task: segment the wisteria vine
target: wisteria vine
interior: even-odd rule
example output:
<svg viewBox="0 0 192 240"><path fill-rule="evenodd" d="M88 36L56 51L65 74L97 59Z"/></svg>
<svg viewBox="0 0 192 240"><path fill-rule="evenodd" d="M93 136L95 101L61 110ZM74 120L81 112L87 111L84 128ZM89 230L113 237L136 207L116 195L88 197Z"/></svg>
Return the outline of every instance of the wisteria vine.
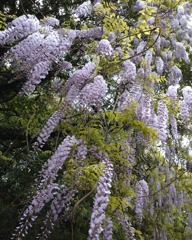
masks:
<svg viewBox="0 0 192 240"><path fill-rule="evenodd" d="M50 209L46 215L41 231L37 236L38 240L48 238L61 212L70 205L79 189L73 189L59 184L59 173L67 163L67 159L73 159L81 170L82 175L88 159L102 165L102 169L97 179L97 187L92 210L88 235L88 240L99 240L102 234L104 240L112 240L114 230L113 225L119 223L124 233L124 239L137 239L138 233L136 229L142 230L143 219L148 215L155 218L155 209L168 208L166 218L174 218L173 213L176 206L182 214L186 214L185 206L189 206L190 195L177 190L179 176L173 170L180 167L191 172L191 161L182 161L184 154L177 153L181 143L181 125L190 124L192 108L192 87L185 83L185 73L182 69L182 63L187 67L190 63L190 58L192 42L192 28L189 23L191 16L192 5L186 1L182 4L170 5L168 11L153 1L145 1L137 0L130 6L131 11L138 17L137 21L126 19L125 15L127 10L124 3L119 7L114 4L111 8L106 6L103 1L86 1L74 10L72 17L76 21L93 21L94 25L88 24L81 29L72 29L62 28L58 19L49 17L39 20L33 15L24 15L17 18L7 25L6 29L0 32L0 46L9 46L9 50L4 55L1 65L11 69L15 75L22 76L26 79L17 97L34 96L38 85L44 86L44 81L56 65L59 73L64 73L64 80L60 81L56 73L52 88L61 100L58 108L47 121L40 132L33 146L34 150L40 151L49 140L56 127L68 114L76 111L83 114L93 116L102 113L104 117L107 111L113 112L118 117L125 116L117 125L117 120L109 120L110 124L105 122L96 129L103 134L101 149L77 133L77 137L68 135L61 143L51 158L45 162L36 181L36 192L20 219L20 223L11 239L21 240L28 235L28 230L36 219L40 211L50 203ZM124 181L135 193L130 197L122 192L126 207L116 203L116 209L110 209L109 205L117 191L118 179L123 185ZM74 65L67 55L71 53L71 47L81 45L79 52L83 50L85 55L80 57L82 65ZM153 223L153 239L171 239L170 234L165 228ZM118 157L111 154L114 150L112 146L114 137L124 159L118 163ZM190 218L192 214L189 207L187 211L188 221L186 239L189 239L192 229ZM149 171L152 157L155 167L151 171L156 174L156 178L145 176L144 171ZM127 135L121 139L120 131L115 132L116 126L111 130L109 125L113 123L125 131ZM158 163L155 156L150 156L150 145L154 147L155 154L160 159ZM148 164L141 157L146 154L149 158ZM125 156L126 149L129 155L133 154L133 160ZM155 132L154 136L152 145L150 137ZM133 218L128 216L130 212L135 214ZM92 19L93 15L102 26ZM121 165L125 166L127 170L121 170ZM109 26L115 22L112 30ZM145 239L152 239L147 234ZM97 117L94 124L100 121ZM166 178L162 178L164 171ZM126 175L127 179L120 179ZM141 150L144 153L139 156ZM146 210L150 204L150 210ZM142 147L137 146L141 143Z"/></svg>

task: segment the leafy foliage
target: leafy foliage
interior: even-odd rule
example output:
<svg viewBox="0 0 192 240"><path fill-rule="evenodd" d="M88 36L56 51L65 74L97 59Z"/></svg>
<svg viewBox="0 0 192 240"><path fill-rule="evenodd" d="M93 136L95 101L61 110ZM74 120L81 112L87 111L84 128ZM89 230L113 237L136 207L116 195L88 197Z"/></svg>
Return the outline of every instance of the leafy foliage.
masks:
<svg viewBox="0 0 192 240"><path fill-rule="evenodd" d="M53 1L34 2L3 2L0 8L0 54L1 58L0 73L0 189L3 194L0 199L1 213L1 224L0 239L9 239L15 228L13 239L57 239L106 239L132 239L192 239L192 211L191 207L192 189L191 174L192 170L191 149L191 109L192 99L191 76L191 56L192 31L189 23L191 15L191 4L184 1L123 0L119 1ZM106 219L112 219L112 224L106 225ZM38 136L45 141L38 145ZM46 235L41 233L43 223ZM76 6L78 15L74 15Z"/></svg>

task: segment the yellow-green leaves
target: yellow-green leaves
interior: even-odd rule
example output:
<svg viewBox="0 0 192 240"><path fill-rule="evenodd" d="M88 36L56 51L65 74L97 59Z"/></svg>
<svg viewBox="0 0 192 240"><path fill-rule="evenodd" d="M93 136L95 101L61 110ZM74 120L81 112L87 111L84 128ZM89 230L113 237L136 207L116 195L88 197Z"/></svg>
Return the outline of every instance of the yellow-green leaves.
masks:
<svg viewBox="0 0 192 240"><path fill-rule="evenodd" d="M4 29L4 28L6 24L6 15L2 12L0 10L0 30Z"/></svg>

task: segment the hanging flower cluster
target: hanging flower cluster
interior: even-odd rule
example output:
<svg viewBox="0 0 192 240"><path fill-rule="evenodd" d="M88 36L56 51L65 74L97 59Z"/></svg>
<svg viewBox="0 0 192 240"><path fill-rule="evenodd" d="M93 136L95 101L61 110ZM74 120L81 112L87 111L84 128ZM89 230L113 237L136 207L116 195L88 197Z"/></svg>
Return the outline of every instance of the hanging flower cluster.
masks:
<svg viewBox="0 0 192 240"><path fill-rule="evenodd" d="M106 217L105 216L105 211L106 211L109 200L110 191L113 174L113 165L110 161L107 156L101 153L102 161L102 162L105 166L105 168L103 171L103 175L99 178L96 195L95 197L94 204L92 212L90 225L89 234L89 238L87 239L93 240L97 240L99 239L99 235L102 233L103 229L102 225ZM109 236L111 235L110 233Z"/></svg>
<svg viewBox="0 0 192 240"><path fill-rule="evenodd" d="M76 8L75 13L78 17L82 17L85 16L85 17L89 14L91 14L92 8L91 2L89 1L87 1L85 2Z"/></svg>
<svg viewBox="0 0 192 240"><path fill-rule="evenodd" d="M159 139L163 142L165 142L167 138L167 134L168 118L168 112L167 107L165 102L161 101L160 102L159 100L157 113L158 117L158 128L157 130L159 135Z"/></svg>
<svg viewBox="0 0 192 240"><path fill-rule="evenodd" d="M57 125L62 116L61 113L62 115L61 111L56 111L49 119L46 123L38 137L34 145L36 146L43 147L44 143L47 141L54 129Z"/></svg>
<svg viewBox="0 0 192 240"><path fill-rule="evenodd" d="M97 104L101 103L104 98L105 98L107 91L107 85L102 76L100 75L99 75L94 78L92 83L86 85L81 91L79 95L79 100L80 104L85 105L83 106L88 106Z"/></svg>
<svg viewBox="0 0 192 240"><path fill-rule="evenodd" d="M104 240L112 240L113 226L113 225L112 221L110 217L109 217L105 219L104 225L104 229L103 234Z"/></svg>
<svg viewBox="0 0 192 240"><path fill-rule="evenodd" d="M111 45L109 41L106 39L101 39L103 40L99 41L97 48L98 52L102 54L103 55L110 56L112 54L112 50L113 50Z"/></svg>
<svg viewBox="0 0 192 240"><path fill-rule="evenodd" d="M35 16L31 15L24 15L22 16L17 18L11 22L6 30L0 32L0 44L3 45L12 44L16 41L21 40L26 37L30 34L37 32L40 28L40 24L38 19Z"/></svg>
<svg viewBox="0 0 192 240"><path fill-rule="evenodd" d="M64 163L64 162L68 157L70 153L72 146L77 142L75 138L67 136L59 146L54 154L43 166L38 179L36 180L39 181L39 182L36 194L33 198L30 204L24 212L23 215L20 220L20 224L18 228L16 230L16 234L13 235L13 239L18 236L21 237L27 235L28 229L28 228L32 226L32 222L37 218L37 215L45 205L45 204L49 202L53 199L54 195L54 189L58 190L58 185L53 181L55 181L58 174L58 172L62 167ZM54 201L53 205L54 207L56 203ZM62 206L62 202L61 205L59 206Z"/></svg>
<svg viewBox="0 0 192 240"><path fill-rule="evenodd" d="M124 62L123 63L125 70L124 70L120 72L120 76L124 79L125 79L130 82L135 79L136 75L136 67L134 63L129 60L127 60Z"/></svg>
<svg viewBox="0 0 192 240"><path fill-rule="evenodd" d="M44 225L41 229L42 232L37 236L37 239L46 239L51 233L51 231L54 227L56 220L57 222L58 217L61 212L67 205L74 196L75 191L70 189L58 189L56 193L53 195L56 195L54 199L51 204L50 209L47 213L46 217L43 223Z"/></svg>
<svg viewBox="0 0 192 240"><path fill-rule="evenodd" d="M134 233L135 229L131 226L131 224L128 218L125 218L122 213L118 212L116 212L117 217L120 223L120 224L122 227L123 228L126 239L135 240Z"/></svg>
<svg viewBox="0 0 192 240"><path fill-rule="evenodd" d="M144 180L140 180L140 181L136 183L135 189L137 196L136 195L135 206L135 211L137 220L139 224L141 224L143 217L143 210L147 205L148 198L149 194L149 190L147 182Z"/></svg>

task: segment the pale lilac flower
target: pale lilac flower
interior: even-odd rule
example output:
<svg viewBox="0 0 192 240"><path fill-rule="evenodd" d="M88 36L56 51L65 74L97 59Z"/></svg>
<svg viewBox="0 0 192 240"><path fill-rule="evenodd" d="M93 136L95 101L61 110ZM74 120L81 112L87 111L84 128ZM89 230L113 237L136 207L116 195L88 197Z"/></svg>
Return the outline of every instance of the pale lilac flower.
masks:
<svg viewBox="0 0 192 240"><path fill-rule="evenodd" d="M175 86L172 85L168 87L167 94L169 97L176 99L177 97L177 90L180 86L179 85L175 85Z"/></svg>
<svg viewBox="0 0 192 240"><path fill-rule="evenodd" d="M151 100L147 95L145 95L142 97L141 106L141 121L145 122L148 125L150 125L151 119L151 111L152 107Z"/></svg>
<svg viewBox="0 0 192 240"><path fill-rule="evenodd" d="M192 103L192 88L189 86L187 86L183 88L182 91L184 99L184 100L186 103L186 104L190 106Z"/></svg>
<svg viewBox="0 0 192 240"><path fill-rule="evenodd" d="M174 29L178 29L179 27L179 20L176 18L171 18L170 23L172 28Z"/></svg>
<svg viewBox="0 0 192 240"><path fill-rule="evenodd" d="M46 162L44 164L37 180L41 182L38 186L36 193L33 198L31 202L27 208L24 212L23 215L20 220L20 225L21 226L17 227L16 233L17 231L17 236L25 235L26 231L31 224L37 217L36 215L38 214L45 205L47 203L53 199L54 195L53 193L54 189L58 189L58 185L54 183L55 180L57 176L59 170L62 168L65 161L68 157L71 151L72 146L78 141L73 137L67 136L59 146L52 157Z"/></svg>
<svg viewBox="0 0 192 240"><path fill-rule="evenodd" d="M113 223L111 218L109 217L107 217L104 222L104 226L103 235L104 240L112 240L113 230Z"/></svg>
<svg viewBox="0 0 192 240"><path fill-rule="evenodd" d="M148 66L150 66L152 62L153 58L153 51L150 49L146 51L145 58L147 65Z"/></svg>
<svg viewBox="0 0 192 240"><path fill-rule="evenodd" d="M135 190L137 195L135 201L135 211L137 220L139 224L141 224L143 216L143 208L145 208L147 203L149 192L148 185L145 180L140 180L140 181L136 183Z"/></svg>
<svg viewBox="0 0 192 240"><path fill-rule="evenodd" d="M40 26L39 20L34 16L32 15L24 15L15 19L9 24L7 29L3 31L0 31L0 45L7 44L11 44L16 41L20 40L35 32L39 30Z"/></svg>
<svg viewBox="0 0 192 240"><path fill-rule="evenodd" d="M39 192L42 188L48 187L49 183L53 182L56 178L59 170L62 168L65 161L68 157L71 151L72 146L78 142L73 135L71 138L70 136L67 136L58 147L53 156L44 164L40 173L41 182L40 183L38 187Z"/></svg>
<svg viewBox="0 0 192 240"><path fill-rule="evenodd" d="M122 212L117 211L116 213L117 217L118 220L124 231L125 236L127 240L136 240L134 236L135 229L132 227L131 223L128 218L123 215Z"/></svg>
<svg viewBox="0 0 192 240"><path fill-rule="evenodd" d="M169 187L169 193L170 201L170 205L172 205L176 203L177 201L177 193L176 189L174 185L174 183L172 183Z"/></svg>
<svg viewBox="0 0 192 240"><path fill-rule="evenodd" d="M189 21L184 14L180 19L180 23L182 27L182 28L186 29L188 24L188 20Z"/></svg>
<svg viewBox="0 0 192 240"><path fill-rule="evenodd" d="M162 198L161 187L161 183L158 181L156 181L156 188L158 192L158 206L161 207L162 207Z"/></svg>
<svg viewBox="0 0 192 240"><path fill-rule="evenodd" d="M110 43L107 39L103 39L101 40L100 40L97 47L97 51L102 54L108 56L110 56L112 53L113 49Z"/></svg>
<svg viewBox="0 0 192 240"><path fill-rule="evenodd" d="M131 99L135 101L136 103L140 103L138 102L140 101L142 96L143 90L142 86L136 83L134 83L130 89L130 95Z"/></svg>
<svg viewBox="0 0 192 240"><path fill-rule="evenodd" d="M120 73L121 77L129 81L130 82L135 79L136 75L136 67L134 63L129 60L127 60L123 62L123 67L124 65L125 70L122 70Z"/></svg>
<svg viewBox="0 0 192 240"><path fill-rule="evenodd" d="M169 81L170 83L174 85L179 83L179 82L182 78L182 72L177 66L173 66L170 68Z"/></svg>
<svg viewBox="0 0 192 240"><path fill-rule="evenodd" d="M180 112L181 116L183 119L183 120L187 121L189 118L189 108L185 101L183 100L184 101L180 101L179 104Z"/></svg>
<svg viewBox="0 0 192 240"><path fill-rule="evenodd" d="M134 12L135 11L139 11L145 7L147 5L143 2L145 1L139 0L137 0L134 6L133 7Z"/></svg>
<svg viewBox="0 0 192 240"><path fill-rule="evenodd" d="M155 44L157 53L160 53L161 51L161 37L160 36L156 34L154 37Z"/></svg>
<svg viewBox="0 0 192 240"><path fill-rule="evenodd" d="M160 231L160 239L163 240L168 240L166 233L166 230L164 229Z"/></svg>
<svg viewBox="0 0 192 240"><path fill-rule="evenodd" d="M168 61L172 60L172 57L173 53L170 49L167 53L167 59Z"/></svg>
<svg viewBox="0 0 192 240"><path fill-rule="evenodd" d="M190 62L188 54L186 51L185 47L184 46L181 42L176 42L175 45L175 49L174 53L175 57L179 60L183 60L181 59L185 60L186 63L189 63Z"/></svg>
<svg viewBox="0 0 192 240"><path fill-rule="evenodd" d="M80 91L75 85L72 85L72 86L67 93L66 97L65 98L64 103L66 103L66 105L70 105L69 106L75 102L77 100L78 96L78 95Z"/></svg>
<svg viewBox="0 0 192 240"><path fill-rule="evenodd" d="M32 225L33 221L35 221L37 217L37 215L42 209L45 205L46 203L50 202L53 198L53 191L55 187L55 184L51 183L48 188L42 189L41 191L37 191L36 195L33 198L31 202L26 209L20 219L20 223L18 227L16 228L15 235L24 237L25 236L28 234L28 228L33 226ZM16 239L18 239L17 237Z"/></svg>
<svg viewBox="0 0 192 240"><path fill-rule="evenodd" d="M91 2L89 1L87 1L85 2L76 8L75 13L77 16L78 17L82 17L86 16L85 17L90 14L91 14L92 10Z"/></svg>
<svg viewBox="0 0 192 240"><path fill-rule="evenodd" d="M144 68L139 68L137 72L137 77L138 75L139 79L144 79L145 77L145 72Z"/></svg>
<svg viewBox="0 0 192 240"><path fill-rule="evenodd" d="M99 27L96 27L91 29L85 30L76 30L76 36L80 38L93 38L100 39L102 37L103 33L103 28Z"/></svg>
<svg viewBox="0 0 192 240"><path fill-rule="evenodd" d="M25 65L30 65L32 62L34 65L33 61L37 61L36 56L37 49L39 49L42 43L45 36L45 35L38 32L36 32L30 35L21 42L15 46L13 47L6 53L5 58L11 59L14 62L20 62L20 71L28 67Z"/></svg>
<svg viewBox="0 0 192 240"><path fill-rule="evenodd" d="M144 208L147 207L147 202L149 194L149 190L148 183L143 179L144 180L140 180L139 182L142 187L143 191L143 197L144 201L143 202L143 206Z"/></svg>
<svg viewBox="0 0 192 240"><path fill-rule="evenodd" d="M108 38L108 39L111 43L116 37L115 33L114 32L110 32Z"/></svg>
<svg viewBox="0 0 192 240"><path fill-rule="evenodd" d="M60 112L59 110L55 112L49 119L46 123L42 130L41 131L35 143L34 144L34 145L42 148L48 139L55 128L59 122L60 118L61 120L62 115L61 110Z"/></svg>
<svg viewBox="0 0 192 240"><path fill-rule="evenodd" d="M158 125L157 130L159 139L163 142L165 142L167 138L167 133L168 117L168 112L166 104L164 101L159 101L158 104L157 114L158 116Z"/></svg>
<svg viewBox="0 0 192 240"><path fill-rule="evenodd" d="M177 13L180 17L184 15L185 14L184 7L182 5L178 5L177 12Z"/></svg>
<svg viewBox="0 0 192 240"><path fill-rule="evenodd" d="M130 102L130 95L128 91L126 90L120 95L118 103L118 107L117 110L121 112L122 111L127 107L130 105L128 105Z"/></svg>
<svg viewBox="0 0 192 240"><path fill-rule="evenodd" d="M84 166L84 160L86 159L88 150L87 147L86 143L82 140L79 140L77 144L77 148L74 154L74 156L78 162L79 162L81 166Z"/></svg>
<svg viewBox="0 0 192 240"><path fill-rule="evenodd" d="M162 75L163 74L164 64L163 59L162 61L161 57L156 57L156 62L155 60L156 66L156 70L158 74Z"/></svg>
<svg viewBox="0 0 192 240"><path fill-rule="evenodd" d="M105 213L109 201L109 197L111 185L113 174L113 165L108 158L109 157L105 154L100 154L103 158L102 162L105 164L105 168L102 175L99 179L98 183L97 190L94 202L94 204L92 212L88 239L91 240L98 240L100 235L103 231L102 225L106 217L105 218Z"/></svg>
<svg viewBox="0 0 192 240"><path fill-rule="evenodd" d="M43 24L54 27L59 25L60 21L59 23L59 20L53 17L47 17L43 19L42 22Z"/></svg>
<svg viewBox="0 0 192 240"><path fill-rule="evenodd" d="M45 238L46 240L51 233L51 232L54 227L55 223L57 220L59 215L63 209L64 208L66 207L74 196L75 191L70 189L62 189L58 188L56 192L53 193L54 197L55 196L50 206L50 210L47 213L44 221L43 222L44 227L41 227L41 232L42 233L38 234L37 239L41 239L43 235L44 240Z"/></svg>
<svg viewBox="0 0 192 240"><path fill-rule="evenodd" d="M177 139L178 135L177 128L177 122L174 115L172 114L171 113L170 119L171 127L171 131L174 138L175 139Z"/></svg>
<svg viewBox="0 0 192 240"><path fill-rule="evenodd" d="M177 42L176 35L176 33L173 33L169 36L171 36L171 42L173 46L175 46Z"/></svg>
<svg viewBox="0 0 192 240"><path fill-rule="evenodd" d="M63 92L64 90L64 94L65 93L69 91L72 85L73 85L79 90L83 88L87 83L94 75L94 71L96 67L95 63L91 62L90 62L86 64L85 65L82 69L80 69L76 70L69 78L66 83Z"/></svg>
<svg viewBox="0 0 192 240"><path fill-rule="evenodd" d="M60 79L62 78L56 77L55 77L53 81L52 88L51 88L54 92L58 92L58 91L61 87L63 83L64 82Z"/></svg>
<svg viewBox="0 0 192 240"><path fill-rule="evenodd" d="M51 69L53 62L57 62L59 57L64 55L71 46L72 42L68 36L68 31L62 30L59 31L51 30L47 33L43 32L45 33L36 32L30 35L25 39L15 46L13 47L5 54L4 59L8 59L12 66L15 73L19 72L24 74L28 78L22 89L20 93L22 94L25 93L29 94L29 93L33 92L37 84L38 84L47 76L48 72Z"/></svg>
<svg viewBox="0 0 192 240"><path fill-rule="evenodd" d="M145 41L141 41L138 46L137 49L137 54L142 53L144 49L146 46L146 42Z"/></svg>
<svg viewBox="0 0 192 240"><path fill-rule="evenodd" d="M40 83L42 79L45 79L47 75L49 70L50 70L50 62L48 61L44 61L37 63L31 70L27 75L28 81L26 81L21 90L27 94L33 92L35 89L36 85Z"/></svg>
<svg viewBox="0 0 192 240"><path fill-rule="evenodd" d="M77 37L76 30L70 29L68 32L67 36L71 42ZM64 40L65 40L65 39L64 38ZM65 43L65 42L64 41L64 43Z"/></svg>
<svg viewBox="0 0 192 240"><path fill-rule="evenodd" d="M101 75L99 75L95 77L92 83L87 84L81 91L79 94L79 100L81 104L85 106L96 105L102 102L106 95L107 91L107 85L105 81Z"/></svg>
<svg viewBox="0 0 192 240"><path fill-rule="evenodd" d="M164 63L164 67L166 68L167 64L167 53L165 52L161 52L161 56Z"/></svg>
<svg viewBox="0 0 192 240"><path fill-rule="evenodd" d="M151 25L155 22L155 18L153 17L151 17L148 21L147 19L147 23L150 25Z"/></svg>

